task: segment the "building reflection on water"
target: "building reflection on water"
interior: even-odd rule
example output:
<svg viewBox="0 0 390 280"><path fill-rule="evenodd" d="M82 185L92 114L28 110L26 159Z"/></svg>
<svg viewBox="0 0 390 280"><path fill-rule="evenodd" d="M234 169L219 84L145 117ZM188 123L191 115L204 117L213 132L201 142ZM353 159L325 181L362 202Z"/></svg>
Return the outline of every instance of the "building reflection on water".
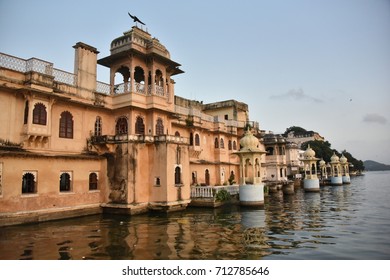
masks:
<svg viewBox="0 0 390 280"><path fill-rule="evenodd" d="M5 259L141 259L149 260L160 259L259 259L271 255L287 255L293 250L301 248L306 249L314 248L320 244L332 244L332 237L321 233L326 228L328 214L332 213L332 219L339 218L344 221L351 217L348 201L352 194L347 187L324 188L321 193L306 193L299 191L292 195L284 195L280 192L270 194L263 208L256 209L231 206L215 209L188 209L183 212L165 214L157 213L130 217L126 216L91 216L82 218L3 228L0 234L0 240L8 239L7 243L0 243L0 258Z"/></svg>

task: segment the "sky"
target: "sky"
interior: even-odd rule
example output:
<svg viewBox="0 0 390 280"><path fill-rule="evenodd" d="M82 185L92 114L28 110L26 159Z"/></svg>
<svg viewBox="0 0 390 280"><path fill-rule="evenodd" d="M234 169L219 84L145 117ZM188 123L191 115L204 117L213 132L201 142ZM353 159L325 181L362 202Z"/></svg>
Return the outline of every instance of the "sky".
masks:
<svg viewBox="0 0 390 280"><path fill-rule="evenodd" d="M127 13L134 14L144 22L149 33L167 47L173 60L181 64L185 74L174 76L176 95L206 103L233 99L249 104L250 120L259 122L261 129L282 133L290 126L298 126L318 132L338 151L346 150L359 160L375 160L390 165L390 0L244 0L238 1L220 0L176 0L162 1L120 0L98 1L0 0L0 52L26 59L34 57L54 63L55 68L72 72L74 67L74 43L81 41L98 49L100 58L108 56L111 41L120 36L134 25ZM98 80L109 83L109 70L102 66L98 66Z"/></svg>

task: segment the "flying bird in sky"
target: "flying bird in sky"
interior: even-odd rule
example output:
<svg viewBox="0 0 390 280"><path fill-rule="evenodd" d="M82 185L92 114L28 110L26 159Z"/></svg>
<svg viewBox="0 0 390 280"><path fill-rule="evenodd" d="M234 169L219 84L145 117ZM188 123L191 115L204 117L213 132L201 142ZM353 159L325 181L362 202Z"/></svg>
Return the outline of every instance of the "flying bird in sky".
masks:
<svg viewBox="0 0 390 280"><path fill-rule="evenodd" d="M144 25L146 24L142 22L138 17L134 16L132 16L128 11L128 15L132 18L134 22L138 22Z"/></svg>

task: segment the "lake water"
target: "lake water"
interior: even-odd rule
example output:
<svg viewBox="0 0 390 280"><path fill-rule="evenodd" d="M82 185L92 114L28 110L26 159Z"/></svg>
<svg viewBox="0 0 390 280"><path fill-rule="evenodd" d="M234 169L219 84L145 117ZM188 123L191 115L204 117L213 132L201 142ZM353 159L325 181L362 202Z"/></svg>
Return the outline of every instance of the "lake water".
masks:
<svg viewBox="0 0 390 280"><path fill-rule="evenodd" d="M264 259L268 260L305 259L390 259L390 172L368 172L363 176L352 178L350 185L334 187L322 187L320 193L305 193L300 189L293 195L272 194L267 199L263 210L230 206L217 209L190 208L185 211L166 214L146 214L132 217L124 216L98 215L44 223L0 228L0 259L149 259Z"/></svg>

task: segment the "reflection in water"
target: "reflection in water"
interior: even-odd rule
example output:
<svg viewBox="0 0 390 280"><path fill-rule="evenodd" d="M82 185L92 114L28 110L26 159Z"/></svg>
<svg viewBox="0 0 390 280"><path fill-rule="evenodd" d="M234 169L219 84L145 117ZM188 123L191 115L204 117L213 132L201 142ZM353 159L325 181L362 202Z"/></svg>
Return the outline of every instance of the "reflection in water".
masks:
<svg viewBox="0 0 390 280"><path fill-rule="evenodd" d="M200 259L371 259L390 258L390 243L388 234L390 227L388 199L388 180L381 179L384 187L380 188L380 184L376 184L377 193L371 194L366 186L366 179L375 180L367 175L368 178L356 178L351 185L335 187L323 187L319 193L306 193L299 189L294 195L283 195L281 191L266 197L264 209L243 208L238 206L229 206L216 209L198 209L190 208L183 212L165 214L154 213L131 217L102 215L28 225L0 228L0 259Z"/></svg>

